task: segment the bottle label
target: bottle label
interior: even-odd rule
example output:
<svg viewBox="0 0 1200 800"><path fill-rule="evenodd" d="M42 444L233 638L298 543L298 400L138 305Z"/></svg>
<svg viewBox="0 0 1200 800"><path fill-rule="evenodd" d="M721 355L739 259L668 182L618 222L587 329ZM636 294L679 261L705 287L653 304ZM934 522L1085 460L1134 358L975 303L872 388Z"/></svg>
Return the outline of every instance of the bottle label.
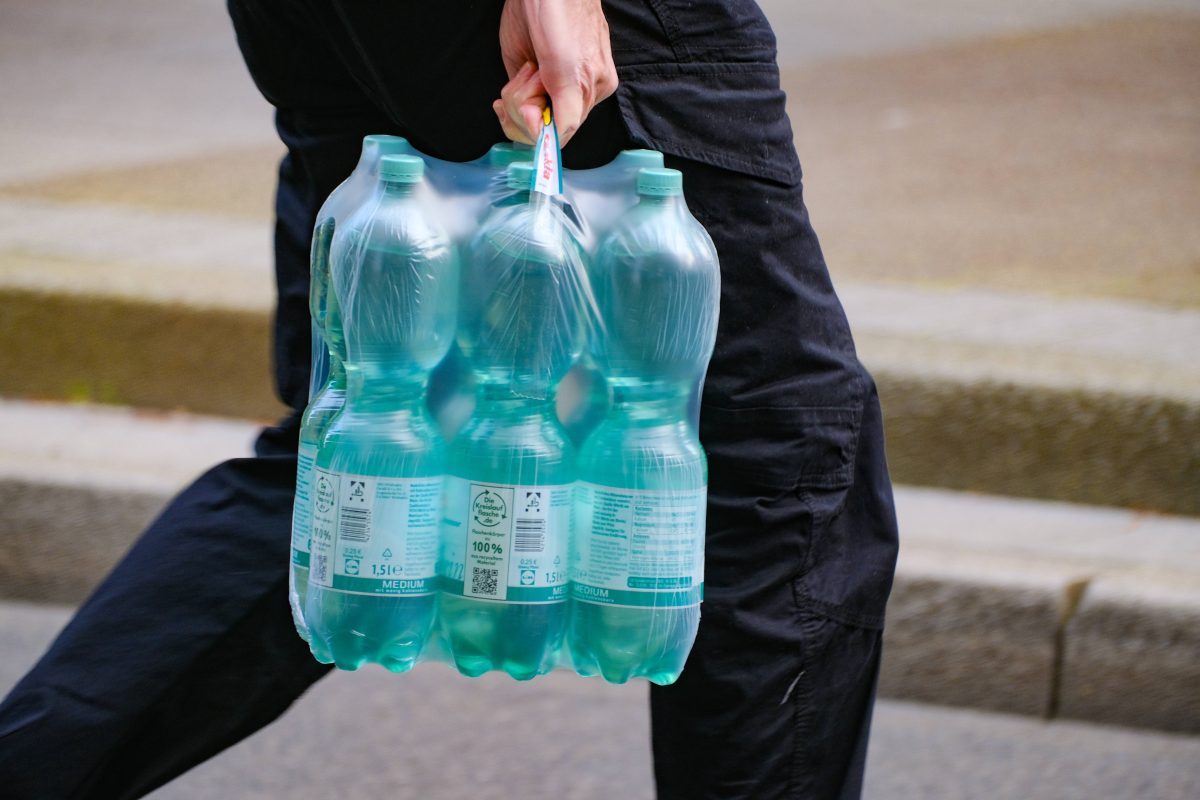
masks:
<svg viewBox="0 0 1200 800"><path fill-rule="evenodd" d="M440 478L391 479L338 473L314 467L312 475L312 544L310 582L332 590L362 594L417 595L431 594L435 588L438 529L437 523L442 482Z"/></svg>
<svg viewBox="0 0 1200 800"><path fill-rule="evenodd" d="M532 190L547 195L562 195L563 185L561 167L561 154L556 124L554 123L550 109L546 108L543 112L543 125L535 145L534 161L535 171Z"/></svg>
<svg viewBox="0 0 1200 800"><path fill-rule="evenodd" d="M450 593L478 599L528 603L564 602L567 597L568 571L568 542L572 510L572 491L570 485L511 485L474 482L450 476L446 481L443 550L439 572L443 589Z"/></svg>
<svg viewBox="0 0 1200 800"><path fill-rule="evenodd" d="M293 510L291 556L293 565L307 569L310 562L312 516L312 475L318 448L310 444L302 444L299 449L298 454L295 501Z"/></svg>
<svg viewBox="0 0 1200 800"><path fill-rule="evenodd" d="M577 487L577 529L572 548L572 596L577 602L636 607L682 607L699 605L703 597L704 540L707 488L681 491L636 490L581 483Z"/></svg>

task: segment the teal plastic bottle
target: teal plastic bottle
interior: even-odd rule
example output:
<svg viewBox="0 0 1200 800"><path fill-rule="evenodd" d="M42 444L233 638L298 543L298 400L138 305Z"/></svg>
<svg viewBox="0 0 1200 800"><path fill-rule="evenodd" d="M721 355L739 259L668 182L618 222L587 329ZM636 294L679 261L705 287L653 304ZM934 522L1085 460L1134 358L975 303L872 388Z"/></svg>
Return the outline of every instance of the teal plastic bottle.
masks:
<svg viewBox="0 0 1200 800"><path fill-rule="evenodd" d="M585 352L583 357L560 383L556 397L558 415L574 444L578 447L603 419L610 402L609 389L591 353ZM661 152L643 149L621 151L611 164L596 170L576 175L577 193L592 192L611 199L603 205L593 202L593 206L604 213L594 213L588 219L592 227L604 228L610 226L628 202L627 196L634 193L638 171L644 168L663 168L664 160ZM598 172L603 174L603 180L599 180Z"/></svg>
<svg viewBox="0 0 1200 800"><path fill-rule="evenodd" d="M702 594L707 472L704 452L689 420L689 401L703 380L715 341L720 282L717 254L709 236L688 211L682 196L682 175L674 169L642 169L638 175L639 203L603 242L592 265L593 285L604 325L595 357L614 395L609 413L581 447L571 568L572 613L569 644L575 670L619 684L639 675L664 686L677 680L696 635Z"/></svg>
<svg viewBox="0 0 1200 800"><path fill-rule="evenodd" d="M291 562L289 577L289 598L297 631L306 642L312 639L304 615L304 602L308 590L313 510L312 481L319 447L332 423L344 406L346 393L345 346L336 294L328 289L329 277L328 260L314 264L314 268L324 270L313 274L312 280L325 286L319 291L313 291L310 297L320 296L320 305L312 309L314 320L318 320L324 334L322 341L327 353L328 366L326 380L310 401L301 419L297 467L296 495L293 508Z"/></svg>
<svg viewBox="0 0 1200 800"><path fill-rule="evenodd" d="M440 496L445 466L445 446L424 401L428 375L448 351L455 329L459 263L447 233L426 215L420 192L425 163L417 157L385 155L379 168L382 191L339 232L331 252L331 277L341 314L346 348L346 397L343 411L334 419L320 446L313 475L312 558L306 608L314 656L350 671L372 660L397 673L413 667L431 633L434 620Z"/></svg>
<svg viewBox="0 0 1200 800"><path fill-rule="evenodd" d="M308 641L310 636L303 612L308 580L311 544L311 480L318 445L331 420L341 409L345 397L344 352L339 356L336 349L343 346L340 340L340 321L336 331L331 332L330 297L336 302L329 285L329 252L338 223L346 221L367 200L377 184L379 161L383 155L407 152L411 149L406 139L393 136L374 135L365 137L359 162L350 176L331 193L319 211L312 241L310 267L310 312L312 320L312 350L309 405L302 417L292 529L292 539L289 575L289 599L296 628L301 637Z"/></svg>
<svg viewBox="0 0 1200 800"><path fill-rule="evenodd" d="M310 275L314 277L310 287L310 307L323 307L326 286L314 278L321 274L327 274L329 253L337 223L345 221L368 200L377 187L379 163L383 155L412 154L412 147L405 138L389 135L371 135L364 137L360 158L351 174L333 190L318 211L310 255ZM312 345L312 370L310 374L310 399L316 396L325 386L331 365L324 339L324 332L314 314Z"/></svg>
<svg viewBox="0 0 1200 800"><path fill-rule="evenodd" d="M519 191L505 206L493 210L464 261L458 341L476 380L476 406L471 419L450 445L444 501L441 563L440 625L453 664L468 677L499 669L522 681L555 667L567 624L567 584L575 452L554 411L554 388L581 353L583 338L581 298L586 280L582 251L563 225L561 209L546 195L528 191L530 171L516 165L509 174Z"/></svg>

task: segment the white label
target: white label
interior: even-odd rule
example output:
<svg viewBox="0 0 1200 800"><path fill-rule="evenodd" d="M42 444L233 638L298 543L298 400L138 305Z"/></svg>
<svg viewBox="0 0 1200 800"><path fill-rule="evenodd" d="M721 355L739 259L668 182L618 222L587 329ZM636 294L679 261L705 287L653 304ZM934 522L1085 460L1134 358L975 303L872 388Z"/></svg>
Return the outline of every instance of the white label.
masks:
<svg viewBox="0 0 1200 800"><path fill-rule="evenodd" d="M309 564L311 546L312 508L312 474L315 464L317 448L310 444L304 444L299 447L297 466L296 489L292 525L292 564L307 568Z"/></svg>
<svg viewBox="0 0 1200 800"><path fill-rule="evenodd" d="M535 174L532 190L547 195L562 195L563 187L561 171L561 154L557 129L548 108L543 113L543 127L536 142L534 158Z"/></svg>
<svg viewBox="0 0 1200 800"><path fill-rule="evenodd" d="M577 601L641 607L682 606L696 605L702 600L706 489L679 491L636 490L582 483L577 486L577 530L572 551L573 596Z"/></svg>
<svg viewBox="0 0 1200 800"><path fill-rule="evenodd" d="M572 514L572 494L570 485L511 485L474 482L451 476L446 482L443 527L443 550L439 573L445 591L474 598L515 602L560 602L565 600L568 580L567 549Z"/></svg>
<svg viewBox="0 0 1200 800"><path fill-rule="evenodd" d="M434 590L441 483L441 478L394 479L335 473L315 467L313 474L312 550L310 581L330 589L367 594L412 595L429 594Z"/></svg>

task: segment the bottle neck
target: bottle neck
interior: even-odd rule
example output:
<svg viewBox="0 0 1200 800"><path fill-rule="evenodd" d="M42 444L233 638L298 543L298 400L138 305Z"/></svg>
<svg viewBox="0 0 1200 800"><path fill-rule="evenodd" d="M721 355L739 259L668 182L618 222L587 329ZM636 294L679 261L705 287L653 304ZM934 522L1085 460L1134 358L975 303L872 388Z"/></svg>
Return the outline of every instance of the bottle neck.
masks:
<svg viewBox="0 0 1200 800"><path fill-rule="evenodd" d="M347 379L345 367L341 359L330 349L329 370L326 386L330 389L344 391L347 386Z"/></svg>
<svg viewBox="0 0 1200 800"><path fill-rule="evenodd" d="M325 337L326 347L332 362L338 363L339 367L344 364L347 357L347 352L344 338L339 327L336 332L327 328Z"/></svg>
<svg viewBox="0 0 1200 800"><path fill-rule="evenodd" d="M372 412L394 411L406 408L423 406L426 381L407 373L399 374L380 369L375 366L352 366L344 365L347 405L353 405L357 411Z"/></svg>
<svg viewBox="0 0 1200 800"><path fill-rule="evenodd" d="M524 395L512 386L507 384L487 383L479 382L476 391L476 415L540 418L555 415L554 397L548 393L543 396Z"/></svg>
<svg viewBox="0 0 1200 800"><path fill-rule="evenodd" d="M681 195L639 195L639 204L646 207L672 208L677 207L680 203Z"/></svg>
<svg viewBox="0 0 1200 800"><path fill-rule="evenodd" d="M415 193L417 183L385 180L382 182L384 194L390 197L412 197Z"/></svg>
<svg viewBox="0 0 1200 800"><path fill-rule="evenodd" d="M609 412L609 417L617 417L629 424L658 424L681 421L686 417L690 393L674 384L644 384L624 387L619 385L612 385L613 402Z"/></svg>

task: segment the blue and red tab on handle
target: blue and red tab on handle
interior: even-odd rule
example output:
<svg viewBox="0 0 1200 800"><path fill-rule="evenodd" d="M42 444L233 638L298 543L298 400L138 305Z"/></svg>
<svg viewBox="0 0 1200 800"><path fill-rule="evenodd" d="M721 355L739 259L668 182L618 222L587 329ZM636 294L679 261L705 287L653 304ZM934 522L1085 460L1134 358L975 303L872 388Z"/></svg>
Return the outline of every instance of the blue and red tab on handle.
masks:
<svg viewBox="0 0 1200 800"><path fill-rule="evenodd" d="M547 195L560 195L563 190L561 159L561 153L557 131L550 109L547 107L543 112L543 125L535 147L534 158L535 169L532 190Z"/></svg>

